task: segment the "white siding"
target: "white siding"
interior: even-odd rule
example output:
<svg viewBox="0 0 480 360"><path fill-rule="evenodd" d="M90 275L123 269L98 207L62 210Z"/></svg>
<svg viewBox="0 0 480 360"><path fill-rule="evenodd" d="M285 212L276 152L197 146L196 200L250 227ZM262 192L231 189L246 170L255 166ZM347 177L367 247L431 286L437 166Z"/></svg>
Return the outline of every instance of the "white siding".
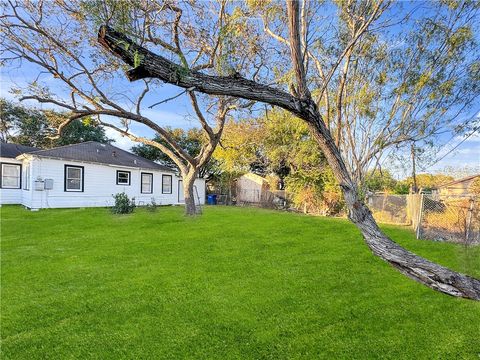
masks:
<svg viewBox="0 0 480 360"><path fill-rule="evenodd" d="M0 188L0 204L21 204L22 202L22 189L18 189ZM15 159L9 158L0 157L0 163L6 163L17 164L21 165L23 163L20 161Z"/></svg>
<svg viewBox="0 0 480 360"><path fill-rule="evenodd" d="M35 209L42 208L56 208L109 206L113 204L113 194L124 192L130 197L135 197L136 203L140 205L150 203L153 196L158 205L178 204L178 179L174 173L163 172L146 169L130 168L98 164L77 162L42 158L34 158L32 162L31 175L32 180L31 191L32 199L27 206ZM66 192L64 188L64 177L65 165L83 166L84 170L84 192ZM153 194L141 194L141 172L153 173ZM35 191L34 183L37 178L53 180L53 190ZM130 185L117 185L116 176L117 170L131 172ZM162 174L172 175L172 194L162 194ZM196 184L202 204L205 198L205 179L197 179Z"/></svg>

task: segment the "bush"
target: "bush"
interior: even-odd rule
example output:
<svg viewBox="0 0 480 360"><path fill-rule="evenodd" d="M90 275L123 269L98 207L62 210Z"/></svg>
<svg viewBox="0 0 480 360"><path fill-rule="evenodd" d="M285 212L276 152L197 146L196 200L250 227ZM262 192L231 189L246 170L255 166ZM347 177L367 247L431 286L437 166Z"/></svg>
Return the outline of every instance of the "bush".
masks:
<svg viewBox="0 0 480 360"><path fill-rule="evenodd" d="M320 169L318 174L306 173L302 172L301 170L289 175L285 178L286 182L286 190L295 208L306 213L317 214L327 216L336 216L341 214L344 210L344 203L341 191L330 168Z"/></svg>
<svg viewBox="0 0 480 360"><path fill-rule="evenodd" d="M122 192L123 193L118 193L114 195L113 196L115 200L115 203L111 210L112 210L113 213L118 214L128 214L133 212L135 207L136 207L135 202L135 198L129 199L128 195L126 193Z"/></svg>
<svg viewBox="0 0 480 360"><path fill-rule="evenodd" d="M158 206L156 202L154 197L151 198L151 203L146 205L146 207L147 211L151 212L155 212L156 211Z"/></svg>

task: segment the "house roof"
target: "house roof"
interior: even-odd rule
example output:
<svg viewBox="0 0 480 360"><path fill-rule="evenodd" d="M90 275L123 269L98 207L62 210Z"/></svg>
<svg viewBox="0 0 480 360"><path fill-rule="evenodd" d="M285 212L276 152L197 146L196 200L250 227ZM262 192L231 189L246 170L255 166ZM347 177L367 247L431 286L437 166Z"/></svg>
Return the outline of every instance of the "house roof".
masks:
<svg viewBox="0 0 480 360"><path fill-rule="evenodd" d="M268 181L263 177L254 173L250 172L240 176L246 178L255 182L261 185L264 183L268 183Z"/></svg>
<svg viewBox="0 0 480 360"><path fill-rule="evenodd" d="M24 153L28 153L39 150L38 148L23 145L10 143L5 143L1 142L0 145L0 155L1 157L10 158L15 158L20 155Z"/></svg>
<svg viewBox="0 0 480 360"><path fill-rule="evenodd" d="M441 185L437 188L443 188L447 187L472 180L478 177L480 177L480 174L475 174L477 175L474 175L463 178L450 182Z"/></svg>
<svg viewBox="0 0 480 360"><path fill-rule="evenodd" d="M130 167L166 171L173 172L174 170L166 166L158 164L152 161L136 155L109 144L104 144L93 141L86 142L58 147L52 149L32 151L28 154L38 157L42 157L55 158L67 160L89 162L104 164Z"/></svg>

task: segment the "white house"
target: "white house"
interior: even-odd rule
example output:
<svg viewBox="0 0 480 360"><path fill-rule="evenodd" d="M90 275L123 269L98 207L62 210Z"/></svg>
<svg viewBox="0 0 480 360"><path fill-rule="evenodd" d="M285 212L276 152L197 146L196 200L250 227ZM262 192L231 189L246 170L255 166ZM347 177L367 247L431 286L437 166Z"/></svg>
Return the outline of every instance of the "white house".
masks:
<svg viewBox="0 0 480 360"><path fill-rule="evenodd" d="M108 144L107 145L92 141L45 150L14 144L0 143L0 204L21 204L33 210L49 208L100 207L113 205L113 194L124 192L130 197L134 197L137 205L150 203L153 198L158 205L179 204L184 203L182 181L171 168L156 163ZM205 199L205 180L200 178L195 181L196 200L203 204Z"/></svg>

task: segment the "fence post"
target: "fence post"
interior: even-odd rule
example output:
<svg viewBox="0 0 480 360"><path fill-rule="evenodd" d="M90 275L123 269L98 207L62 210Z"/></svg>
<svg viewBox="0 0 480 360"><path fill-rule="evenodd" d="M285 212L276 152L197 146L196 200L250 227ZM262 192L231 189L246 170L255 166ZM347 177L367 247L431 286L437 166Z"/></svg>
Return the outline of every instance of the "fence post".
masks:
<svg viewBox="0 0 480 360"><path fill-rule="evenodd" d="M421 226L423 214L424 196L424 194L420 194L420 205L418 211L418 215L416 229L416 238L419 239L420 239L421 231Z"/></svg>
<svg viewBox="0 0 480 360"><path fill-rule="evenodd" d="M470 197L470 202L466 218L466 224L465 241L465 245L467 245L469 241L470 231L474 206L475 199L472 197L471 199Z"/></svg>

